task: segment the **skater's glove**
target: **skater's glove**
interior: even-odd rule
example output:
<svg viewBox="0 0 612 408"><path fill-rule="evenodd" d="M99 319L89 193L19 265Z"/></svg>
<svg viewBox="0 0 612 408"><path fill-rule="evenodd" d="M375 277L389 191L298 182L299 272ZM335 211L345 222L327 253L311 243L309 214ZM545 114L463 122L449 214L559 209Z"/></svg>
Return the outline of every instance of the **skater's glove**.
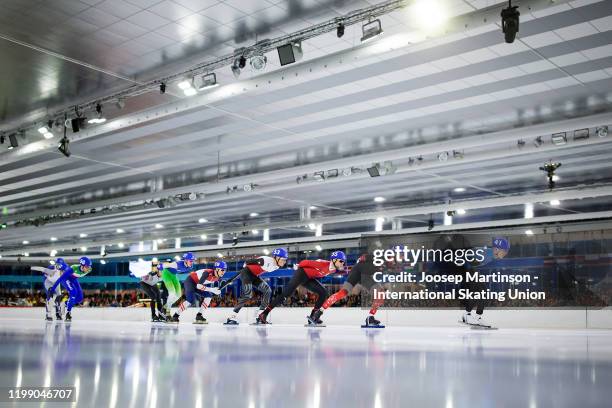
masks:
<svg viewBox="0 0 612 408"><path fill-rule="evenodd" d="M292 266L293 270L297 270L298 269L298 265L297 264L293 264Z"/></svg>
<svg viewBox="0 0 612 408"><path fill-rule="evenodd" d="M218 295L222 292L221 291L219 288L209 287L211 288L207 288L207 292L208 291L216 295Z"/></svg>
<svg viewBox="0 0 612 408"><path fill-rule="evenodd" d="M197 284L196 287L196 288L201 291L205 290L205 286L201 284Z"/></svg>

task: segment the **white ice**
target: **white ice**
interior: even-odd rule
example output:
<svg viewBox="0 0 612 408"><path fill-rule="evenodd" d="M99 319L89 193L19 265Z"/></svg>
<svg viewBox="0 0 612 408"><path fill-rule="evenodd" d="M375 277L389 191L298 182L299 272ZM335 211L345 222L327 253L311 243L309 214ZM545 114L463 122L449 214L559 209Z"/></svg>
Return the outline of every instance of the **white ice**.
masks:
<svg viewBox="0 0 612 408"><path fill-rule="evenodd" d="M78 406L112 407L333 407L609 407L612 400L612 330L563 330L501 329L497 331L477 331L461 326L450 328L390 327L383 329L362 329L358 326L332 326L317 329L305 328L302 324L288 325L226 327L218 323L198 327L186 321L177 326L135 322L75 320L72 324L46 322L38 320L0 318L1 387L50 385L55 386L78 385ZM14 407L25 407L29 404L19 403Z"/></svg>

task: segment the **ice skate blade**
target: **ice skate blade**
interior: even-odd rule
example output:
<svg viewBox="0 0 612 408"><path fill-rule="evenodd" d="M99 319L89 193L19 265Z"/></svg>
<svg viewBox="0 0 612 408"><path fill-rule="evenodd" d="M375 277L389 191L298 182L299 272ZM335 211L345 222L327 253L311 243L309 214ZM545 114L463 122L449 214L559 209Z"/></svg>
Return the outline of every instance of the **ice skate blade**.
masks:
<svg viewBox="0 0 612 408"><path fill-rule="evenodd" d="M472 330L498 330L498 328L497 327L489 326L471 325L469 325Z"/></svg>
<svg viewBox="0 0 612 408"><path fill-rule="evenodd" d="M223 323L224 326L233 327L238 327L239 325L239 323L228 323L227 322Z"/></svg>
<svg viewBox="0 0 612 408"><path fill-rule="evenodd" d="M361 325L361 328L369 328L380 329L385 328L385 325Z"/></svg>
<svg viewBox="0 0 612 408"><path fill-rule="evenodd" d="M315 328L326 327L326 325L324 324L308 324L308 323L304 325L304 327Z"/></svg>
<svg viewBox="0 0 612 408"><path fill-rule="evenodd" d="M206 325L209 323L207 322L198 322L194 321L193 324L198 325Z"/></svg>
<svg viewBox="0 0 612 408"><path fill-rule="evenodd" d="M257 323L256 322L248 324L251 326L269 326L272 324L268 322L269 323Z"/></svg>

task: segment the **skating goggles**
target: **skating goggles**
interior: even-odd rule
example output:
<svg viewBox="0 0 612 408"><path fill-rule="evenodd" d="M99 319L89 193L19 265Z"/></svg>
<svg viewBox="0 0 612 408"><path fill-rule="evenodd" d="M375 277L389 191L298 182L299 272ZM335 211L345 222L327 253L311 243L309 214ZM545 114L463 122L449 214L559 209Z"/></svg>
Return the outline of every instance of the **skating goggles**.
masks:
<svg viewBox="0 0 612 408"><path fill-rule="evenodd" d="M92 268L91 266L87 266L81 265L80 267L81 271L85 272L89 272L93 269Z"/></svg>

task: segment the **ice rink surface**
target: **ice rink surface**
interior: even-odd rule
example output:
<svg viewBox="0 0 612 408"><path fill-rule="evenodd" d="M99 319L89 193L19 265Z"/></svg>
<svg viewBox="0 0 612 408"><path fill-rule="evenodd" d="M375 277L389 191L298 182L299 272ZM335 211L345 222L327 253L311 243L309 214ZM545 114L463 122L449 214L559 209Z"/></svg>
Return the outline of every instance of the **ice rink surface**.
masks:
<svg viewBox="0 0 612 408"><path fill-rule="evenodd" d="M561 330L501 329L497 331L476 331L459 325L455 328L409 328L363 329L352 326L332 326L317 329L294 325L249 326L229 327L216 323L199 327L185 321L176 326L134 322L75 320L72 324L2 318L0 322L1 387L77 385L79 407L293 407L610 407L612 399L612 330ZM24 407L41 405L17 403L4 406ZM50 407L67 405L59 403L46 403Z"/></svg>

